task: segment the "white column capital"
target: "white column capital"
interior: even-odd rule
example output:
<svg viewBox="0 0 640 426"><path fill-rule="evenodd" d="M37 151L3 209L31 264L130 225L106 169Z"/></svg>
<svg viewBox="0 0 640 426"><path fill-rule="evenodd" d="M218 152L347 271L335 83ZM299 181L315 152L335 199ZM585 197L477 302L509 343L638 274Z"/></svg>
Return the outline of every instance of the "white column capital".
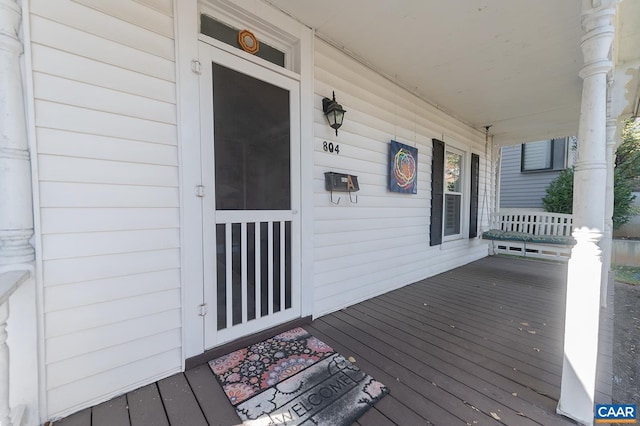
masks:
<svg viewBox="0 0 640 426"><path fill-rule="evenodd" d="M582 20L582 27L585 33L588 33L592 28L603 26L606 20L613 25L617 11L617 6L622 0L583 0L581 16Z"/></svg>
<svg viewBox="0 0 640 426"><path fill-rule="evenodd" d="M19 32L21 20L21 10L14 0L0 0L0 49L7 50L13 52L22 53L22 45L19 38Z"/></svg>
<svg viewBox="0 0 640 426"><path fill-rule="evenodd" d="M609 57L612 43L615 35L616 0L609 1L601 1L599 7L583 10L581 18L582 27L585 34L583 36L581 40L581 46L584 59L584 65L579 74L583 79L595 74L606 73L612 69L613 64Z"/></svg>

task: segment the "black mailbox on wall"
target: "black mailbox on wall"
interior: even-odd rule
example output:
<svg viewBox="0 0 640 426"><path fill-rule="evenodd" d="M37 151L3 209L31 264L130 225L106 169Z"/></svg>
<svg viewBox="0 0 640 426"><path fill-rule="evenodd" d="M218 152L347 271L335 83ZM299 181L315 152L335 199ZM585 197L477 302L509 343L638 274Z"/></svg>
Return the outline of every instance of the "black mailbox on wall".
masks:
<svg viewBox="0 0 640 426"><path fill-rule="evenodd" d="M335 202L333 198L333 192L349 192L349 200L353 203L357 203L357 196L352 199L351 193L359 190L357 176L347 174L332 172L325 172L325 189L331 192L331 202L334 204L339 204L340 200L340 196Z"/></svg>
<svg viewBox="0 0 640 426"><path fill-rule="evenodd" d="M325 186L326 190L330 191L347 192L354 192L359 190L357 176L353 175L346 174L333 172L325 172Z"/></svg>

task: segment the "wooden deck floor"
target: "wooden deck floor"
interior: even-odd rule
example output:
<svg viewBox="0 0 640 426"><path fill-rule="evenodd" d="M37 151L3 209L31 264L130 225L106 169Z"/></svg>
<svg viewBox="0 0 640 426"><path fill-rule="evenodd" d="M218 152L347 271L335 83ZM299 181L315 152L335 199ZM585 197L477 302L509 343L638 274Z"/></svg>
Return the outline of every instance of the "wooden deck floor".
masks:
<svg viewBox="0 0 640 426"><path fill-rule="evenodd" d="M565 265L498 257L487 258L320 318L304 328L347 357L354 356L359 367L388 386L391 392L357 422L362 425L499 425L569 425L575 423L555 414L559 391L562 363ZM60 426L230 425L241 423L207 365L201 365L73 415L56 423ZM608 347L601 359L598 400L602 402L610 401L611 379L611 315L604 315L602 340Z"/></svg>

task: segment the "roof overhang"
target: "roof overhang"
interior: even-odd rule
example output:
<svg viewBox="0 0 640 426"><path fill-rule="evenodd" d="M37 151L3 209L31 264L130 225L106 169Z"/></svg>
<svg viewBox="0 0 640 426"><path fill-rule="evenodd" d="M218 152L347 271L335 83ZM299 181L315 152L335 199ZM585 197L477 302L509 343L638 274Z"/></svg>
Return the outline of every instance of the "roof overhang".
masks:
<svg viewBox="0 0 640 426"><path fill-rule="evenodd" d="M315 30L317 36L342 50L423 99L482 132L490 124L495 143L511 144L577 134L580 111L582 81L578 74L583 62L580 44L583 33L581 27L581 0L433 0L429 1L403 0L390 2L386 0L325 0L321 2L308 0L267 0L272 4ZM622 76L627 80L620 92L617 108L623 113L632 114L633 104L637 105L638 67L633 64L640 59L640 1L626 0L620 4L613 58L625 69Z"/></svg>

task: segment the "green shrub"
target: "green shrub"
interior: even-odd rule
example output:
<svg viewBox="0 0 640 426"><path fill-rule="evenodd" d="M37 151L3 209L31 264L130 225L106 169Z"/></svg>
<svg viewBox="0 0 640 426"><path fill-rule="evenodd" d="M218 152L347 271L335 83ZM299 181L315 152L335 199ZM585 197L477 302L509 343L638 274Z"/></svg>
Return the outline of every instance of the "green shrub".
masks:
<svg viewBox="0 0 640 426"><path fill-rule="evenodd" d="M613 222L614 229L618 229L632 218L631 217L640 213L634 203L635 197L632 193L635 185L632 179L627 178L623 172L617 168L614 172L614 199Z"/></svg>
<svg viewBox="0 0 640 426"><path fill-rule="evenodd" d="M633 203L635 199L633 192L636 180L640 174L640 120L627 122L622 133L623 141L616 151L616 160L614 172L614 197L613 228L617 229L629 221L631 217L640 213ZM544 211L559 213L572 213L573 201L573 189L574 169L570 168L562 171L556 179L552 181L546 190L546 196L542 199Z"/></svg>
<svg viewBox="0 0 640 426"><path fill-rule="evenodd" d="M572 167L561 171L558 177L551 182L546 190L546 195L542 200L544 210L548 212L571 214L573 205L573 187L574 171Z"/></svg>

